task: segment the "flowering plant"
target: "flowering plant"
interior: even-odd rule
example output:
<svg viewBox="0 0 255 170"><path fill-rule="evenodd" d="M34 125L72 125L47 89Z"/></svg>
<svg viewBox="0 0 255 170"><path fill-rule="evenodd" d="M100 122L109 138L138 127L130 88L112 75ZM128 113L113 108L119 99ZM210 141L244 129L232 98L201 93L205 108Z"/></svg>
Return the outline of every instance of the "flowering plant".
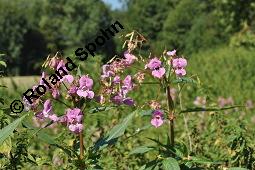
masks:
<svg viewBox="0 0 255 170"><path fill-rule="evenodd" d="M157 128L154 130L160 130L167 124L167 144L155 139L150 139L158 144L159 147L142 146L134 149L130 154L140 154L152 151L158 151L159 153L155 160L143 166L143 168L151 168L160 167L164 169L180 169L179 163L185 167L190 167L198 161L190 155L193 145L187 119L184 113L193 112L217 111L234 108L228 107L210 108L206 107L206 100L202 98L197 98L194 104L201 107L183 109L181 92L184 86L189 83L199 85L199 81L195 80L193 75L188 77L189 73L186 69L188 65L187 58L177 55L177 50L165 50L161 55L151 54L146 58L136 53L139 46L141 48L146 39L139 33L134 31L127 35L127 39L124 44L127 48L123 55L114 58L101 66L100 70L101 74L97 79L92 77L88 72L81 74L80 66L74 70L64 68L71 60L69 57L67 62L59 53L52 57L48 57L43 66L48 69L48 73L43 72L38 86L34 86L30 91L35 91L40 92L40 88L44 85L46 93L33 99L29 102L26 97L23 98L26 109L29 113L33 113L34 119L38 124L39 130L25 124L24 126L33 130L36 135L40 136L50 144L58 147L66 152L70 157L71 161L75 161L75 165L81 169L90 168L101 168L98 162L102 149L116 142L117 139L124 134L129 124L134 117L139 117L150 116L150 121L145 122L150 125L141 129L145 130L148 128ZM84 147L84 140L86 125L85 120L90 118L90 114L104 111L108 111L114 108L123 108L133 110L121 122L113 127L105 134L98 137L92 147L88 146ZM56 142L47 135L39 131L48 127L53 127L58 125L64 126L68 134L74 138L72 147L64 147ZM181 142L176 142L175 137L175 121L179 119L181 114L183 116L184 124L189 143L189 149ZM157 91L153 91L160 97L154 98L145 98L149 102L142 103L139 98L135 98L135 91L141 89L147 85L157 86ZM16 127L28 114L25 114L2 131L6 132L9 127ZM48 85L45 79L49 73L58 71L58 74L50 74L51 86ZM61 103L63 112L56 109L57 103ZM200 160L200 162L210 162L207 160ZM137 130L136 135L142 131ZM43 126L40 122L46 122ZM62 73L58 70L62 68ZM135 69L135 73L130 72ZM78 143L79 149L76 148Z"/></svg>

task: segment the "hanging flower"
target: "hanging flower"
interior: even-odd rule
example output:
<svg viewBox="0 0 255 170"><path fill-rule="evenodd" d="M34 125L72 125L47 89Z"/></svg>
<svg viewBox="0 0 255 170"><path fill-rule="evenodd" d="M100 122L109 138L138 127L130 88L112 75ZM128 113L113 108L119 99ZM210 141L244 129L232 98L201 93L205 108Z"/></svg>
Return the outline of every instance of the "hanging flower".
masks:
<svg viewBox="0 0 255 170"><path fill-rule="evenodd" d="M154 112L153 110L152 120L151 118L151 123L154 127L158 128L159 127L164 123L163 116L163 112L160 110L155 110Z"/></svg>

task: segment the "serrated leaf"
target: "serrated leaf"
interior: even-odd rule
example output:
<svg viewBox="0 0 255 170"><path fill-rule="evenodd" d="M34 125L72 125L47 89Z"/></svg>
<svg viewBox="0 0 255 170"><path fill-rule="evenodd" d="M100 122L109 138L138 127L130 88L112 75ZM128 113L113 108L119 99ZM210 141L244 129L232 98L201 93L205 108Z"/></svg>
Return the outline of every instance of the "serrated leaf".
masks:
<svg viewBox="0 0 255 170"><path fill-rule="evenodd" d="M7 139L13 132L22 121L27 115L23 115L23 116L17 119L2 129L0 131L0 144L2 144L5 139Z"/></svg>
<svg viewBox="0 0 255 170"><path fill-rule="evenodd" d="M162 168L165 170L180 170L179 164L178 164L177 160L176 160L173 158L169 157L169 158L163 160L162 163Z"/></svg>
<svg viewBox="0 0 255 170"><path fill-rule="evenodd" d="M130 152L130 155L135 154L142 154L154 149L154 148L149 147L145 146L140 146L142 147L138 147L134 149Z"/></svg>

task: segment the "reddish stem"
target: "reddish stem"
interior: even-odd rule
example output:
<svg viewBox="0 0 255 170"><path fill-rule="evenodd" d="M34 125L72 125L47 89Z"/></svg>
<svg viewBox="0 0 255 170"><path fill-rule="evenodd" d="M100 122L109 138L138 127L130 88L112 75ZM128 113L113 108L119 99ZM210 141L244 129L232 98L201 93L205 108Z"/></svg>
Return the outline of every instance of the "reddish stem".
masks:
<svg viewBox="0 0 255 170"><path fill-rule="evenodd" d="M173 146L174 146L174 103L171 96L170 91L170 86L167 86L166 90L168 103L169 113L168 112L169 125L169 129L168 134L169 132L169 137L170 145Z"/></svg>

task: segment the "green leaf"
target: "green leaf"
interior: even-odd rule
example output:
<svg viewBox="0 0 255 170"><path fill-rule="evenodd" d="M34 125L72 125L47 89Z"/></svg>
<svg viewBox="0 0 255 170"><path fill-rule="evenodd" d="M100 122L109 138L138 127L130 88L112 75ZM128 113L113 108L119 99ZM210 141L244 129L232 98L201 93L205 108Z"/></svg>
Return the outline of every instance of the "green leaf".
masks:
<svg viewBox="0 0 255 170"><path fill-rule="evenodd" d="M146 163L144 167L143 165L140 169L141 170L154 170L158 169L158 165L159 161L157 160L153 160L153 161Z"/></svg>
<svg viewBox="0 0 255 170"><path fill-rule="evenodd" d="M236 106L232 106L220 108L215 107L211 108L203 108L199 107L193 108L189 108L185 110L180 111L179 113L184 113L193 112L197 112L212 111L219 111L231 109L241 107L245 107L240 105L234 105Z"/></svg>
<svg viewBox="0 0 255 170"><path fill-rule="evenodd" d="M106 141L110 141L111 140L119 137L123 135L128 125L132 119L135 114L136 111L133 112L126 117L121 123L113 127L108 134L107 137Z"/></svg>
<svg viewBox="0 0 255 170"><path fill-rule="evenodd" d="M23 115L23 116L17 119L2 129L0 131L0 144L2 144L5 139L7 139L13 132L22 121L27 115Z"/></svg>
<svg viewBox="0 0 255 170"><path fill-rule="evenodd" d="M80 64L77 69L77 74L75 75L80 76L82 75L80 67Z"/></svg>
<svg viewBox="0 0 255 170"><path fill-rule="evenodd" d="M135 154L142 154L154 149L154 148L149 147L145 146L140 146L142 147L138 147L134 149L130 152L130 155Z"/></svg>
<svg viewBox="0 0 255 170"><path fill-rule="evenodd" d="M233 167L231 168L227 169L229 170L247 170L249 169L238 167Z"/></svg>
<svg viewBox="0 0 255 170"><path fill-rule="evenodd" d="M57 146L57 143L54 138L53 138L46 133L42 131L39 131L38 134L38 138L47 143L50 144L54 145L55 143Z"/></svg>
<svg viewBox="0 0 255 170"><path fill-rule="evenodd" d="M12 146L11 137L8 137L0 146L0 153L2 153L9 156L10 150L11 152Z"/></svg>
<svg viewBox="0 0 255 170"><path fill-rule="evenodd" d="M151 116L153 111L154 110L143 110L139 111L140 116Z"/></svg>
<svg viewBox="0 0 255 170"><path fill-rule="evenodd" d="M102 138L101 138L97 141L93 147L94 150L101 150L110 145L116 142L118 137L122 136L124 133L129 123L132 119L136 112L136 110L129 115L119 124L115 126L107 133L106 137Z"/></svg>
<svg viewBox="0 0 255 170"><path fill-rule="evenodd" d="M0 65L4 65L2 66L7 67L7 65L4 61L0 61Z"/></svg>
<svg viewBox="0 0 255 170"><path fill-rule="evenodd" d="M173 158L170 157L162 161L162 165L164 170L180 170L179 164L178 164L177 160L176 160Z"/></svg>
<svg viewBox="0 0 255 170"><path fill-rule="evenodd" d="M197 157L192 156L191 161L195 163L204 164L214 164L214 162L209 160L205 158Z"/></svg>
<svg viewBox="0 0 255 170"><path fill-rule="evenodd" d="M174 79L172 83L176 84L179 83L188 83L197 84L197 82L193 79L186 77L181 77L179 78L175 80Z"/></svg>

